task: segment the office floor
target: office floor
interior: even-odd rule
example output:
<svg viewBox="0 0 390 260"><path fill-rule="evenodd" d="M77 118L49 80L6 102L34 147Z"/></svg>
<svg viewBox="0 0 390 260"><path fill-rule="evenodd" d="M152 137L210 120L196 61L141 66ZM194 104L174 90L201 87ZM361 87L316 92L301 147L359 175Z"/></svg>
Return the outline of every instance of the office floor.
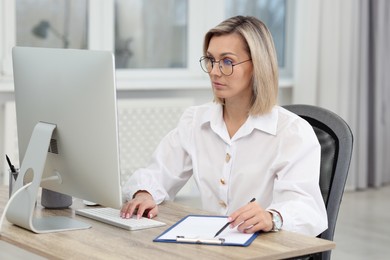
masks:
<svg viewBox="0 0 390 260"><path fill-rule="evenodd" d="M334 240L336 243L336 248L332 253L332 260L351 259L358 260L369 259L376 260L389 259L390 253L390 213L389 209L390 201L390 185L377 189L369 189L364 191L350 192L345 192L339 213Z"/></svg>

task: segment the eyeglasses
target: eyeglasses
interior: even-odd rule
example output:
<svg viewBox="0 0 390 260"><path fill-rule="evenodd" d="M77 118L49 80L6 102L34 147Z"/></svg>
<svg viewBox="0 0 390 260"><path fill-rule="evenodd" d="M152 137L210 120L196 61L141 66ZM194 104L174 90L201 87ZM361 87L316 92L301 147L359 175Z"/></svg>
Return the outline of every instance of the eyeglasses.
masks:
<svg viewBox="0 0 390 260"><path fill-rule="evenodd" d="M209 73L211 72L213 68L215 63L218 63L219 66L218 66L220 70L223 75L228 76L232 75L234 66L244 63L252 60L250 59L244 61L233 64L232 60L228 58L220 59L222 60L217 61L212 58L207 56L202 56L199 61L202 69L204 72Z"/></svg>

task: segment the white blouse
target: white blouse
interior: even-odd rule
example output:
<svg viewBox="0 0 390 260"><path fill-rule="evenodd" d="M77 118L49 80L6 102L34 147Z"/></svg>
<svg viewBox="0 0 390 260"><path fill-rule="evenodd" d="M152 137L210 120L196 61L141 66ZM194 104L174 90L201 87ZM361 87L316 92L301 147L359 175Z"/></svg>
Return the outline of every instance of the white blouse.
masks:
<svg viewBox="0 0 390 260"><path fill-rule="evenodd" d="M251 115L231 139L222 117L222 106L214 103L188 108L182 116L177 127L168 134L161 142L154 153L151 164L146 168L139 169L129 179L123 189L126 199L130 199L137 190L147 190L158 204L165 200L172 200L192 175L200 192L203 209L219 214L228 215L247 203L253 198L264 208L277 210L283 217L283 229L315 236L327 229L327 215L319 185L320 147L318 140L312 128L305 120L281 107L275 106L269 114L255 117Z"/></svg>

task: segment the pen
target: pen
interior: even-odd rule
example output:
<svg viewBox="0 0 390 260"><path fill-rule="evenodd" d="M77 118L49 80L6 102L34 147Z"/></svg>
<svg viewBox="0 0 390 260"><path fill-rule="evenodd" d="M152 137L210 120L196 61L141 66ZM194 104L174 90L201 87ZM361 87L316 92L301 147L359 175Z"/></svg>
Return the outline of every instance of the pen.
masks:
<svg viewBox="0 0 390 260"><path fill-rule="evenodd" d="M227 222L215 235L214 237L218 236L222 231L226 229L226 227L228 227L231 222ZM252 198L249 203L253 202L257 199L254 198Z"/></svg>
<svg viewBox="0 0 390 260"><path fill-rule="evenodd" d="M6 154L6 159L12 173L17 173L16 172L16 170L14 166L11 162L8 156ZM14 174L13 174L15 181L16 179L17 176Z"/></svg>

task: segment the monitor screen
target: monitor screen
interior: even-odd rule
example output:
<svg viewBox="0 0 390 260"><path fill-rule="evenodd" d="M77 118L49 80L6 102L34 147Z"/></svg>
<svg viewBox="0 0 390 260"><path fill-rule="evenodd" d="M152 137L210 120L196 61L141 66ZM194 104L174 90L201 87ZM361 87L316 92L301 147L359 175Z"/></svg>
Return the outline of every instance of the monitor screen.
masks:
<svg viewBox="0 0 390 260"><path fill-rule="evenodd" d="M51 124L55 126L48 150L42 178L53 176L59 176L61 181L48 181L40 183L41 187L82 199L88 200L109 207L120 208L122 204L121 198L118 133L114 59L112 53L107 51L20 47L13 47L13 65L19 152L20 160L23 166L25 154L35 126L40 122ZM34 174L26 174L24 179L33 178Z"/></svg>

